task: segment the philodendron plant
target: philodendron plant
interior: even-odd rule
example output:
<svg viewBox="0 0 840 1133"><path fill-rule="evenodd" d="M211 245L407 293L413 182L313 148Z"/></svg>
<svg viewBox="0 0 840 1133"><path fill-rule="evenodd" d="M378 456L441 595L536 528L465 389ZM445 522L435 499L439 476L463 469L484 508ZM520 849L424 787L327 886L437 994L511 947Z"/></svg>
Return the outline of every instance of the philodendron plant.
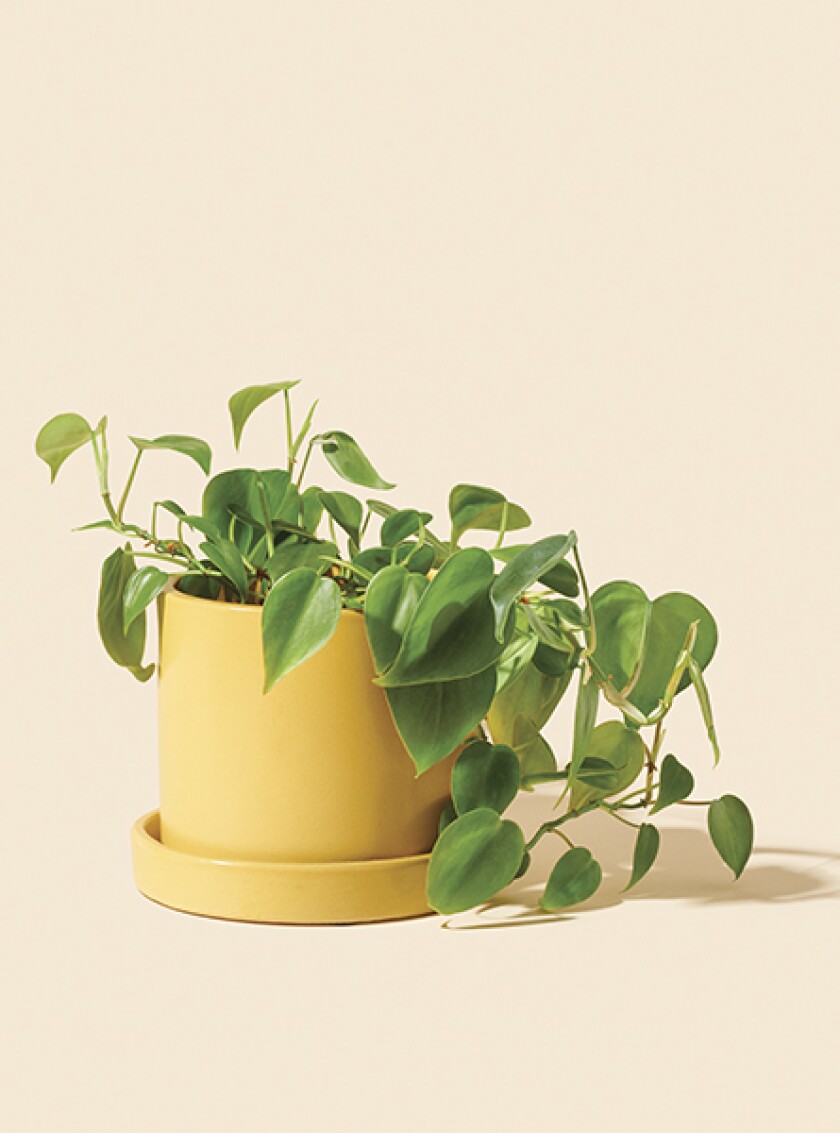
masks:
<svg viewBox="0 0 840 1133"><path fill-rule="evenodd" d="M176 588L197 598L260 605L266 691L328 643L344 608L362 615L379 684L418 776L461 746L428 875L428 901L438 912L453 913L484 903L527 870L534 846L547 834L559 835L567 847L550 874L540 902L547 911L574 905L593 895L601 883L602 869L587 848L573 843L567 832L573 820L596 809L638 830L629 887L638 884L655 863L661 839L652 817L674 804L707 807L709 835L723 860L738 878L752 853L753 825L747 805L730 793L711 801L693 800L693 773L664 746L666 720L678 694L688 690L696 697L716 764L720 755L704 675L718 642L715 620L702 602L676 591L652 599L635 583L611 580L590 594L574 532L553 534L531 543L505 541L532 523L525 510L494 489L461 483L449 493L449 531L433 533L431 513L304 483L312 454L319 450L334 474L372 493L391 490L352 437L343 431L311 432L316 401L295 429L290 394L297 381L248 386L231 396L229 407L236 448L253 411L279 394L285 409L286 467L230 469L207 479L199 512L169 499L154 502L148 527L128 520L125 513L138 468L146 453L168 449L192 458L209 478L212 452L206 442L191 436L131 437L136 454L117 502L110 490L106 417L93 427L77 413L54 416L39 432L35 448L55 475L74 450L91 446L105 517L76 530L106 528L119 536L120 544L103 562L98 603L99 632L108 654L141 681L149 680L155 665L143 663L147 608L174 576ZM555 813L529 836L504 813L519 792L544 783L559 784ZM542 732L560 700L574 684L576 699L571 743L558 759ZM474 532L490 532L491 549L463 543ZM615 718L596 723L602 704ZM377 517L378 538L364 540Z"/></svg>

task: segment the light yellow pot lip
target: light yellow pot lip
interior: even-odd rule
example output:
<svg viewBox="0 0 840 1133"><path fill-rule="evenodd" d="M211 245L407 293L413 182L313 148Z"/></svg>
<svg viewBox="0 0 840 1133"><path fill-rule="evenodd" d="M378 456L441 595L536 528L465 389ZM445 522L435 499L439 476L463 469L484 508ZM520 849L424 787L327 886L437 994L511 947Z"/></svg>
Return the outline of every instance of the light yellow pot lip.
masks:
<svg viewBox="0 0 840 1133"><path fill-rule="evenodd" d="M172 575L160 595L168 601L176 601L180 603L199 604L214 610L216 614L228 613L238 616L262 617L263 605L247 605L243 603L222 601L189 595L177 589L175 584L180 576ZM362 611L353 610L342 607L341 618L363 616Z"/></svg>

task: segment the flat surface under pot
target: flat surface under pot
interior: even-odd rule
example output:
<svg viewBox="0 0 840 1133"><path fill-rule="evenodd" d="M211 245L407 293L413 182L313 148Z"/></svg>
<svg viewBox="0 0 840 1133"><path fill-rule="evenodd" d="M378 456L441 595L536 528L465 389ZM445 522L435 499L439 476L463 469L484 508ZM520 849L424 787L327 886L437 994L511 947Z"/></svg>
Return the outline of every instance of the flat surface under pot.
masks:
<svg viewBox="0 0 840 1133"><path fill-rule="evenodd" d="M216 860L171 849L160 841L160 811L152 811L137 820L131 831L132 855L135 880L140 892L152 900L176 910L218 918L263 923L308 924L341 924L393 920L430 914L424 889L430 854L389 859L330 863L277 863Z"/></svg>

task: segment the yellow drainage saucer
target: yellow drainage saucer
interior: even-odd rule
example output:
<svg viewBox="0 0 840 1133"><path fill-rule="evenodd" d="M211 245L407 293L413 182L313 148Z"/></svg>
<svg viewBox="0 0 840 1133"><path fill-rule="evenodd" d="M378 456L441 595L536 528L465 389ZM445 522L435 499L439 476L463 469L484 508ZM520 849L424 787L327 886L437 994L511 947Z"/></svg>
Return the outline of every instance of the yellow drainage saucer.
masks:
<svg viewBox="0 0 840 1133"><path fill-rule="evenodd" d="M134 877L140 892L152 900L177 910L225 919L265 923L308 924L336 924L369 922L414 917L431 913L424 890L430 854L390 859L331 863L281 863L216 860L174 850L160 842L160 811L152 811L136 821L131 832Z"/></svg>

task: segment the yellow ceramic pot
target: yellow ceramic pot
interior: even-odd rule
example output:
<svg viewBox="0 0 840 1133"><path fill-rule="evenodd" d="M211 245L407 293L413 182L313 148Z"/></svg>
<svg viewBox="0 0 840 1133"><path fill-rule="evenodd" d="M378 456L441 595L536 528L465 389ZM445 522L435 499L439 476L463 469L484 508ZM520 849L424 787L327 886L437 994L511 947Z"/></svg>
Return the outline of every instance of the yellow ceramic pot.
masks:
<svg viewBox="0 0 840 1133"><path fill-rule="evenodd" d="M368 920L428 912L424 894L425 869L449 790L452 756L418 777L390 716L384 692L372 683L374 673L362 613L344 610L331 642L263 695L261 608L195 598L169 588L160 596L159 711L160 811L138 821L133 832L135 872L141 890L158 901L191 911L256 920Z"/></svg>

